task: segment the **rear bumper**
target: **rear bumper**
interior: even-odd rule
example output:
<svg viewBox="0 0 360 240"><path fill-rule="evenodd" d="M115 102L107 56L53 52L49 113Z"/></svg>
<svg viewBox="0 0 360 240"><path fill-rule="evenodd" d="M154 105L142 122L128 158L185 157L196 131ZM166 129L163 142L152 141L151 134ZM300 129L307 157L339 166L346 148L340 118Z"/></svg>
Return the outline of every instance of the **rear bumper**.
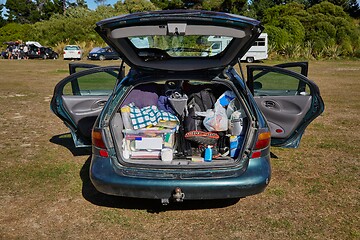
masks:
<svg viewBox="0 0 360 240"><path fill-rule="evenodd" d="M77 59L82 58L82 55L80 54L81 55L77 54L64 54L63 57L65 59Z"/></svg>
<svg viewBox="0 0 360 240"><path fill-rule="evenodd" d="M215 199L238 198L256 194L264 191L270 180L271 172L269 157L263 157L255 159L251 159L247 171L238 177L213 179L156 179L136 178L125 176L121 176L114 171L113 166L110 159L93 156L90 168L90 178L96 189L101 192L111 195L140 198L159 199L167 199L171 197L173 192L176 187L180 187L185 195L185 199Z"/></svg>

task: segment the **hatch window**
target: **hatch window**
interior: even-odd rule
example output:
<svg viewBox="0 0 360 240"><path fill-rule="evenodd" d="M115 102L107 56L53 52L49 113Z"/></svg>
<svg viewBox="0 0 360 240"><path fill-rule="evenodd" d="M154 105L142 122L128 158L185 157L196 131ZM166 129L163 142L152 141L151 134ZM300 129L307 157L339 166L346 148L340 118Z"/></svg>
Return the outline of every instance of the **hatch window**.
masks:
<svg viewBox="0 0 360 240"><path fill-rule="evenodd" d="M152 49L157 49L161 51L159 52L164 52L171 57L209 57L214 56L223 52L230 43L233 38L224 36L196 35L187 36L181 35L173 35L169 36L155 35L157 36L152 36L130 37L128 38L134 46L136 48L139 50L140 54L144 54L141 50Z"/></svg>

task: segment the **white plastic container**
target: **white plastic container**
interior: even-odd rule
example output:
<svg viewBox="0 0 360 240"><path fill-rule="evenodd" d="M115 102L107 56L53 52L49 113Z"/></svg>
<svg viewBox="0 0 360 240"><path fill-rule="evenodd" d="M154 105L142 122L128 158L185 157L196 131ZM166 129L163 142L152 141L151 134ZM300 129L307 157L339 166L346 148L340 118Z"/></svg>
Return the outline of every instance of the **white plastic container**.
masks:
<svg viewBox="0 0 360 240"><path fill-rule="evenodd" d="M235 111L231 114L229 122L229 130L231 135L236 136L240 135L244 135L244 122L245 114L240 110L236 110L238 111Z"/></svg>
<svg viewBox="0 0 360 240"><path fill-rule="evenodd" d="M161 160L165 162L171 162L173 159L173 149L169 148L163 148L161 151Z"/></svg>

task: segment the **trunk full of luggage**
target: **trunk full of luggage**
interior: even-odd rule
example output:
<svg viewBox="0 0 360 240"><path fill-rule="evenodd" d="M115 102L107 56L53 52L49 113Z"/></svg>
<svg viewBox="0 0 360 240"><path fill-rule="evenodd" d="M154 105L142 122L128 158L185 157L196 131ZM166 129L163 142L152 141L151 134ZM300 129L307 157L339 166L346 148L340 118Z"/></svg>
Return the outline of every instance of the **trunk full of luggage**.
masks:
<svg viewBox="0 0 360 240"><path fill-rule="evenodd" d="M148 83L139 85L132 89L121 102L111 121L111 131L119 162L130 164L181 167L203 167L233 165L240 161L243 147L249 128L248 113L243 100L232 84L227 81L170 80L154 83Z"/></svg>

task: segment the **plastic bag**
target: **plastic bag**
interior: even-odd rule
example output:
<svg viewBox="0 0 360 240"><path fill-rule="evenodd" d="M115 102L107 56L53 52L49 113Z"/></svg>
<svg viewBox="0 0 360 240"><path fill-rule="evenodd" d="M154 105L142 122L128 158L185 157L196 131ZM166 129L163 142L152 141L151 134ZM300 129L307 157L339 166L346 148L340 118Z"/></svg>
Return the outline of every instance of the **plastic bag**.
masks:
<svg viewBox="0 0 360 240"><path fill-rule="evenodd" d="M226 91L221 95L217 101L219 101L220 104L224 107L228 106L230 102L234 99L235 99L236 96L235 96L234 92L233 92L229 90L227 91Z"/></svg>
<svg viewBox="0 0 360 240"><path fill-rule="evenodd" d="M208 131L227 131L228 129L228 119L226 113L226 109L221 105L219 101L218 100L215 104L214 109L209 109L205 112L197 112L196 115L205 117L203 121L203 125L205 126Z"/></svg>

